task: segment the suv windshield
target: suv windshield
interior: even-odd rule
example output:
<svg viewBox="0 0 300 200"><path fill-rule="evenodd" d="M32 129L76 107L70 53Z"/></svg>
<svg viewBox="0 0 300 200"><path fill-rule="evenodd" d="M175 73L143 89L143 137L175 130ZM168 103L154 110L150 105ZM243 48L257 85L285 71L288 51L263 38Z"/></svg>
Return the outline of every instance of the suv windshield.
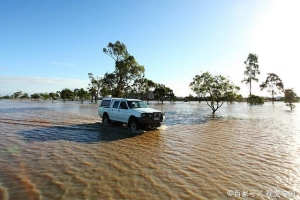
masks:
<svg viewBox="0 0 300 200"><path fill-rule="evenodd" d="M148 105L143 101L127 101L128 105L130 109L139 108L148 108Z"/></svg>

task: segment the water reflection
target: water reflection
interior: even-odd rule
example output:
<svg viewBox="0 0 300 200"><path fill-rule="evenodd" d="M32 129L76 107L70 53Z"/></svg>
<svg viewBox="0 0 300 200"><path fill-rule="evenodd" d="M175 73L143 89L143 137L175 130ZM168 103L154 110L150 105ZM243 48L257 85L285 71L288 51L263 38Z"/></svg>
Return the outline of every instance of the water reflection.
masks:
<svg viewBox="0 0 300 200"><path fill-rule="evenodd" d="M137 136L143 134L143 131L130 132L126 126L118 124L106 125L101 124L103 123L96 122L98 123L86 124L79 124L63 126L55 126L36 128L28 130L22 130L17 133L23 136L26 140L30 142L35 141L41 142L42 141L48 141L63 140L75 142L85 143L89 143L106 142L119 140Z"/></svg>

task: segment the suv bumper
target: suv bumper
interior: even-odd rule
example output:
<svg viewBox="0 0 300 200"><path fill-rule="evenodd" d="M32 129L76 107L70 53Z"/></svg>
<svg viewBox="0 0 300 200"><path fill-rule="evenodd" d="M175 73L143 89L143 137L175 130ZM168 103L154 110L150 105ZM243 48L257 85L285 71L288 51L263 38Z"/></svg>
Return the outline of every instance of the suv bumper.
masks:
<svg viewBox="0 0 300 200"><path fill-rule="evenodd" d="M142 125L151 125L160 126L162 121L163 121L163 117L159 118L161 119L155 120L154 119L147 117L140 117L138 118L137 119L138 123L140 123Z"/></svg>

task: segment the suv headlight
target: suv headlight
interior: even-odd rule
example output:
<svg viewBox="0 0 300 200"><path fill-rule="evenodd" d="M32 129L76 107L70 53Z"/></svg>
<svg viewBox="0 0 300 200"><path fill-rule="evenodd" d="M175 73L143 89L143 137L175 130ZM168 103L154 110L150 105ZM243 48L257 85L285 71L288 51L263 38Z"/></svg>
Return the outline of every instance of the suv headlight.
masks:
<svg viewBox="0 0 300 200"><path fill-rule="evenodd" d="M146 117L146 113L142 113L141 116L142 117Z"/></svg>

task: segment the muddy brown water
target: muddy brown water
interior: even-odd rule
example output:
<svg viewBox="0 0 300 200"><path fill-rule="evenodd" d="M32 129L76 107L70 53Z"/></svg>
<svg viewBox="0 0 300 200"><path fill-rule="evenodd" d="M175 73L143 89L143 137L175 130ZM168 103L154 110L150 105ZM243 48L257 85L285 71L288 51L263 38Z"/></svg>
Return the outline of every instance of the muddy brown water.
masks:
<svg viewBox="0 0 300 200"><path fill-rule="evenodd" d="M167 115L161 129L129 133L126 126L118 124L103 126L97 114L98 105L87 103L81 104L77 102L45 102L1 100L0 108L0 199L24 200L47 199L167 199L300 199L300 104L292 112L281 102L276 102L274 106L270 103L266 103L262 106L249 106L245 103L225 104L213 118L210 108L204 102L178 103L173 104L166 102L163 106L155 102L150 102L150 107L163 110Z"/></svg>

